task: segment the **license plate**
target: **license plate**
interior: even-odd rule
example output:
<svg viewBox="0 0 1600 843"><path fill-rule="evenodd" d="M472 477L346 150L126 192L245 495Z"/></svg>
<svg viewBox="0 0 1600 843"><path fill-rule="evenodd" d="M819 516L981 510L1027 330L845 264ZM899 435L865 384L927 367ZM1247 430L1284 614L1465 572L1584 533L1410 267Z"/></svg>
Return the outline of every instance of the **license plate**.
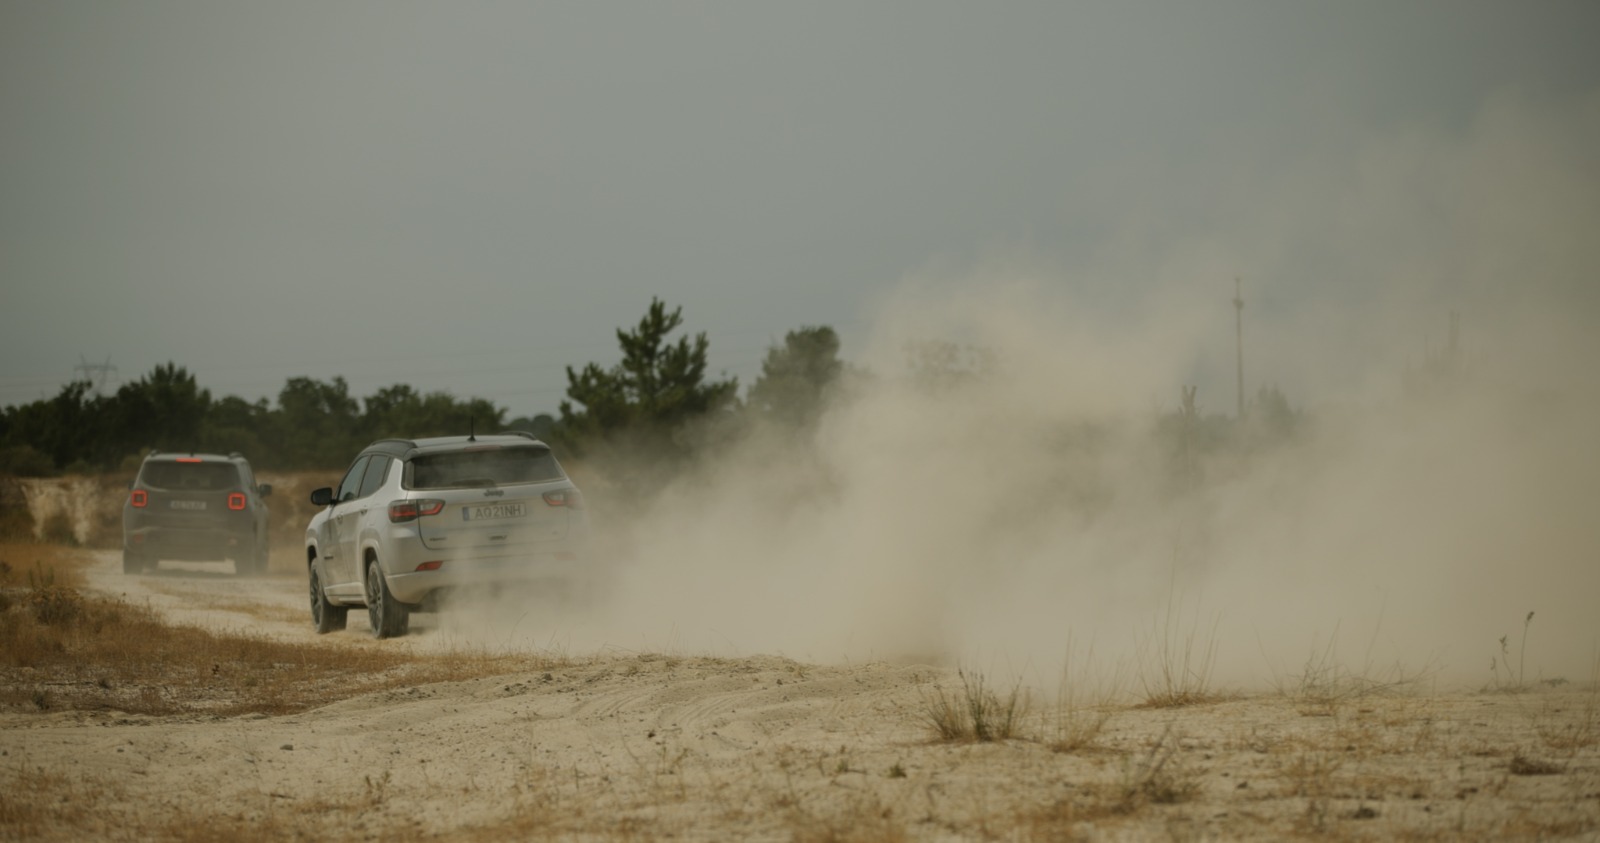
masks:
<svg viewBox="0 0 1600 843"><path fill-rule="evenodd" d="M172 500L168 503L171 509L184 510L204 510L208 507L205 500Z"/></svg>
<svg viewBox="0 0 1600 843"><path fill-rule="evenodd" d="M524 503L517 502L513 503L501 503L465 506L463 510L464 521L520 518L526 516L526 508Z"/></svg>

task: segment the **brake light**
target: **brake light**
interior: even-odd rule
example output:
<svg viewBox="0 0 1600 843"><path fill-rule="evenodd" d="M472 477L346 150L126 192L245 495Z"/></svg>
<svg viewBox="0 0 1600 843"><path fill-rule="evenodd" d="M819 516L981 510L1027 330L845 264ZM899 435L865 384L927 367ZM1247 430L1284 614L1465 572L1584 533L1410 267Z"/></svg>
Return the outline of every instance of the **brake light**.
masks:
<svg viewBox="0 0 1600 843"><path fill-rule="evenodd" d="M419 564L414 570L417 572L432 571L438 570L443 564L443 560L434 560Z"/></svg>
<svg viewBox="0 0 1600 843"><path fill-rule="evenodd" d="M572 509L582 509L584 505L582 496L577 489L562 490L544 493L543 498L548 506L559 507L566 507Z"/></svg>
<svg viewBox="0 0 1600 843"><path fill-rule="evenodd" d="M194 457L185 458L183 457L179 457L174 461L181 463L201 463L202 459Z"/></svg>
<svg viewBox="0 0 1600 843"><path fill-rule="evenodd" d="M238 511L245 510L247 503L246 497L243 493L235 492L229 494L227 500L227 505L229 510Z"/></svg>
<svg viewBox="0 0 1600 843"><path fill-rule="evenodd" d="M142 489L137 489L132 491L130 498L131 505L136 508L143 508L147 506L148 500L148 496L146 491Z"/></svg>
<svg viewBox="0 0 1600 843"><path fill-rule="evenodd" d="M419 500L397 500L390 503L388 509L389 520L393 523L403 523L415 520L422 516L438 515L444 509L445 501L437 499L421 499Z"/></svg>

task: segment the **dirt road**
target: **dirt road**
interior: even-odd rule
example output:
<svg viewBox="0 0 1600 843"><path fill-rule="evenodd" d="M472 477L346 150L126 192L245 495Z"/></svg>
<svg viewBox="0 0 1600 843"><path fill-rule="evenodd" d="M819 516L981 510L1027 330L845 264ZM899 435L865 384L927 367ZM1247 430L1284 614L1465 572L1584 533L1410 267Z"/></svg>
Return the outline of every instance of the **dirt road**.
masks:
<svg viewBox="0 0 1600 843"><path fill-rule="evenodd" d="M371 839L375 838L797 840L996 839L1279 839L1302 836L1438 839L1594 838L1600 830L1600 721L1596 689L1572 684L1511 694L1421 692L1315 700L1283 694L1238 696L1184 708L1142 708L1123 702L1092 711L1037 701L1021 722L1018 740L939 743L927 723L935 699L968 700L954 670L911 664L809 665L770 655L735 659L614 651L569 654L551 669L365 695L292 716L148 718L107 711L4 716L0 760L12 814L32 796L50 803L10 826L38 839ZM167 566L154 576L124 577L110 554L97 558L92 587L155 608L172 621L350 647L441 648L452 640L428 619L406 640L372 642L355 612L347 632L316 638L305 615L302 581L289 575L235 580L224 566Z"/></svg>

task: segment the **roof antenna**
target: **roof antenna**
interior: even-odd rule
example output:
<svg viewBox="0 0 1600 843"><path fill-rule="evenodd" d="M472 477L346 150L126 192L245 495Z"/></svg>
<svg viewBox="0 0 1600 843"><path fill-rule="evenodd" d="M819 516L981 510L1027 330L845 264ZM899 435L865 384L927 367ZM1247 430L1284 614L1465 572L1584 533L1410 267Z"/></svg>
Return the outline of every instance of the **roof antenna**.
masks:
<svg viewBox="0 0 1600 843"><path fill-rule="evenodd" d="M469 416L469 442L475 442L475 416Z"/></svg>

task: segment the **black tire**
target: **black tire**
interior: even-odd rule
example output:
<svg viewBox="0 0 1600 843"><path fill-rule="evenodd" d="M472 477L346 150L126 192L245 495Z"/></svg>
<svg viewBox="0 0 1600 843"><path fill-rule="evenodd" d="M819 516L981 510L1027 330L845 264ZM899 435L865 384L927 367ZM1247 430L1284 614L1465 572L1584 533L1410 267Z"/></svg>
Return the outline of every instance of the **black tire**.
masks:
<svg viewBox="0 0 1600 843"><path fill-rule="evenodd" d="M263 575L266 569L266 557L265 536L258 536L252 542L252 546L244 553L233 560L235 575L241 577L251 577Z"/></svg>
<svg viewBox="0 0 1600 843"><path fill-rule="evenodd" d="M123 573L126 575L134 575L141 574L149 565L148 561L143 557L125 549L123 553Z"/></svg>
<svg viewBox="0 0 1600 843"><path fill-rule="evenodd" d="M348 615L348 607L329 603L323 589L315 565L311 565L309 578L311 612L316 632L321 635L345 629L347 625Z"/></svg>
<svg viewBox="0 0 1600 843"><path fill-rule="evenodd" d="M376 559L368 562L365 590L371 633L378 639L404 636L408 631L410 613L408 607L397 601L389 591L380 566Z"/></svg>

